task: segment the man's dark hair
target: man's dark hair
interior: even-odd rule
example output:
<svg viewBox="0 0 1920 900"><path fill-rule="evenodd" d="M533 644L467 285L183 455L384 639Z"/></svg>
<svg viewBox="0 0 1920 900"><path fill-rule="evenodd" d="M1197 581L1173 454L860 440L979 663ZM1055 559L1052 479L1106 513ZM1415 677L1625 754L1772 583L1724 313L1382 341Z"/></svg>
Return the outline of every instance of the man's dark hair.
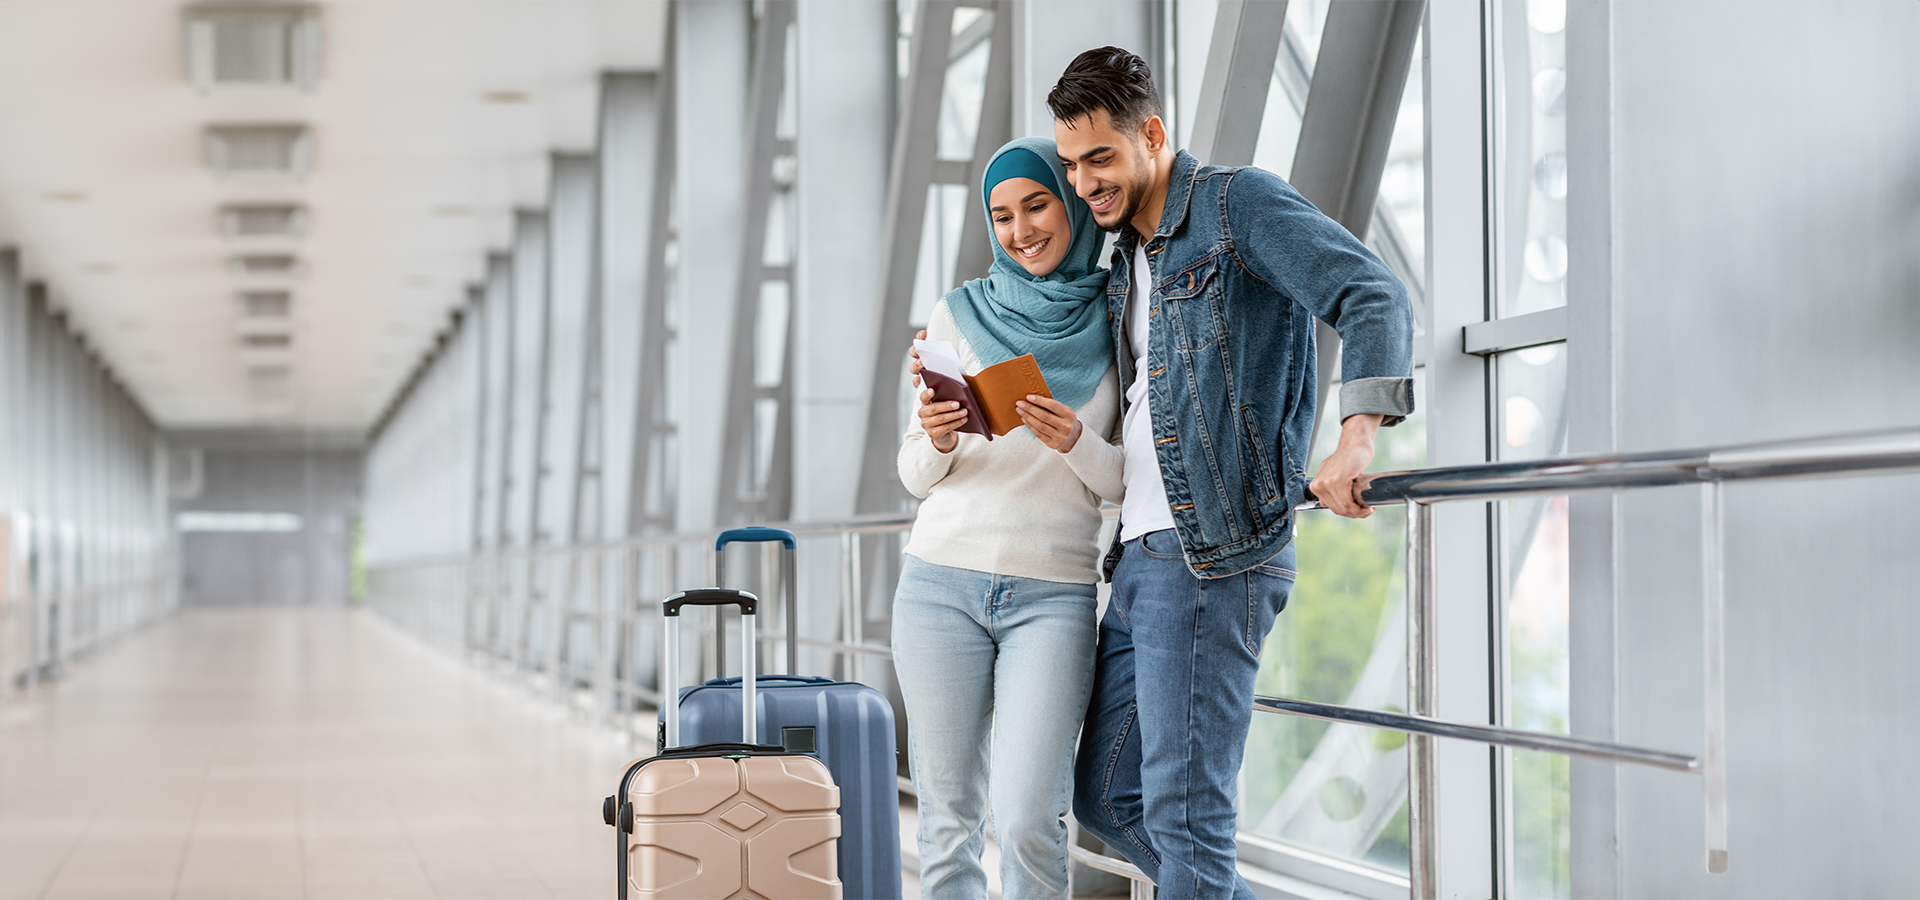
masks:
<svg viewBox="0 0 1920 900"><path fill-rule="evenodd" d="M1070 63L1047 97L1047 103L1055 120L1071 123L1080 118L1091 118L1096 109L1106 109L1115 128L1130 135L1150 118L1162 113L1161 103L1148 66L1140 57L1124 49L1109 46L1083 52Z"/></svg>

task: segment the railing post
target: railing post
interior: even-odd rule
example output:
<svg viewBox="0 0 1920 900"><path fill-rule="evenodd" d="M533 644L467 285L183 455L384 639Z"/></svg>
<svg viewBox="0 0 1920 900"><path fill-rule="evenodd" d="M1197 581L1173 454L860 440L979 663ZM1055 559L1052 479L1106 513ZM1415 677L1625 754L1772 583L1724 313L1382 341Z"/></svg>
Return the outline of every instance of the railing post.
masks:
<svg viewBox="0 0 1920 900"><path fill-rule="evenodd" d="M630 744L634 738L632 709L633 699L628 687L636 682L638 674L633 665L638 630L637 583L639 575L639 550L629 547L619 551L620 573L615 598L613 667L613 709L619 729L624 741Z"/></svg>
<svg viewBox="0 0 1920 900"><path fill-rule="evenodd" d="M1728 865L1728 832L1725 757L1725 620L1724 502L1721 482L1707 481L1702 487L1703 664L1704 751L1702 761L1705 810L1705 838L1708 872L1716 874L1725 873Z"/></svg>
<svg viewBox="0 0 1920 900"><path fill-rule="evenodd" d="M1436 561L1434 553L1433 506L1427 503L1408 503L1406 509L1407 703L1411 715L1431 717L1437 714ZM1435 737L1428 735L1410 735L1408 739L1409 865L1410 897L1414 900L1434 900L1438 897L1434 791L1436 786Z"/></svg>
<svg viewBox="0 0 1920 900"><path fill-rule="evenodd" d="M595 548L587 551L590 562L589 591L591 616L592 696L595 704L600 705L606 714L611 715L613 708L613 699L611 690L612 656L610 649L612 630L609 626L608 600L605 590L606 549Z"/></svg>
<svg viewBox="0 0 1920 900"><path fill-rule="evenodd" d="M864 644L864 616L862 607L861 550L860 534L850 530L841 533L841 553L843 565L842 604L842 638L845 643L857 646ZM861 653L845 651L846 670L851 681L863 682L863 663Z"/></svg>
<svg viewBox="0 0 1920 900"><path fill-rule="evenodd" d="M562 592L564 582L555 575L554 568L556 561L563 559L570 565L575 554L569 551L563 555L548 553L545 557L546 567L547 603L551 623L548 644L546 650L548 670L556 696L564 703L568 693L563 686L565 680L562 665L563 636L570 629L567 617L570 598Z"/></svg>

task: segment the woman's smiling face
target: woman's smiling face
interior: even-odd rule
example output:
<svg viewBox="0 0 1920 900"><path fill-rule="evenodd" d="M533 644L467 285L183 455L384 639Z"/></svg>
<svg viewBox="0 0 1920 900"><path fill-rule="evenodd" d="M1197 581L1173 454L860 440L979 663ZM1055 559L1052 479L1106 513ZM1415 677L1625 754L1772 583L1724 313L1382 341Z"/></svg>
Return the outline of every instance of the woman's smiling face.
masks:
<svg viewBox="0 0 1920 900"><path fill-rule="evenodd" d="M1053 272L1063 259L1071 242L1071 229L1065 204L1047 188L1030 178L1016 177L1000 181L989 193L989 214L996 238L1007 254L1035 277L1045 276Z"/></svg>

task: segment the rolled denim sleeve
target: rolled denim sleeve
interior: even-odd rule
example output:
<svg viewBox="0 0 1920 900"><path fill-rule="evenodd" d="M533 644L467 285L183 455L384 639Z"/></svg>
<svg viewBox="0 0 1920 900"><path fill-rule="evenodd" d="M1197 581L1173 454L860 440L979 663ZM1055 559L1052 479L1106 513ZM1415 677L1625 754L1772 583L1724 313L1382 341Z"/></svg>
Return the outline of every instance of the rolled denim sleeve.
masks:
<svg viewBox="0 0 1920 900"><path fill-rule="evenodd" d="M1387 265L1341 225L1322 213L1281 178L1263 170L1249 168L1235 172L1227 188L1227 222L1236 258L1253 275L1334 328L1343 340L1340 415L1381 414L1385 425L1396 425L1413 411L1412 366L1414 319L1406 287Z"/></svg>

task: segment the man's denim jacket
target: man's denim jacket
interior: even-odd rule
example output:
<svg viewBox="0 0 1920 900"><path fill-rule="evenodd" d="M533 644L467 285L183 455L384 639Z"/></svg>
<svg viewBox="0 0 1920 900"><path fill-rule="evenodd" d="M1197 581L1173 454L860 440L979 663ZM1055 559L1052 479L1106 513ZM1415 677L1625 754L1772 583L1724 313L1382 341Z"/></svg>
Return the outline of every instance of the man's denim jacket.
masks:
<svg viewBox="0 0 1920 900"><path fill-rule="evenodd" d="M1204 166L1183 150L1174 163L1161 222L1146 246L1153 278L1148 345L1149 405L1155 448L1177 532L1189 566L1198 577L1221 577L1245 571L1269 559L1292 539L1292 507L1304 498L1317 392L1315 317L1325 320L1342 338L1340 410L1343 415L1378 413L1392 426L1412 412L1413 315L1404 285L1375 254L1276 175L1259 169ZM1133 383L1134 359L1124 331L1136 237L1126 228L1115 247L1107 292L1121 385ZM1105 564L1109 579L1120 550L1117 540Z"/></svg>

